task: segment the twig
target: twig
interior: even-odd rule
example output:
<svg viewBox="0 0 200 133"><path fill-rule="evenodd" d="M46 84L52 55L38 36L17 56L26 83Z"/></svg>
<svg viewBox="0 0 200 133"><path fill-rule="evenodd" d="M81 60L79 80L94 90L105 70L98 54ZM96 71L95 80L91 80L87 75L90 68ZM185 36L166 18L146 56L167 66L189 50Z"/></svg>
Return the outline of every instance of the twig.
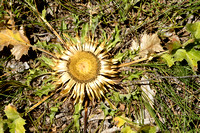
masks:
<svg viewBox="0 0 200 133"><path fill-rule="evenodd" d="M31 107L27 112L26 114L30 112L41 104L54 94L53 91L51 94L45 97L36 104Z"/></svg>
<svg viewBox="0 0 200 133"><path fill-rule="evenodd" d="M126 63L121 64L117 67L124 67L129 66L135 63L138 63L144 61L148 59L149 58L146 57L133 61Z"/></svg>
<svg viewBox="0 0 200 133"><path fill-rule="evenodd" d="M85 106L85 110L84 123L84 129L83 133L86 133L87 127L87 117L88 107L87 109L88 105L88 101L86 99Z"/></svg>
<svg viewBox="0 0 200 133"><path fill-rule="evenodd" d="M167 51L161 52L155 55L154 56L146 57L133 61L126 63L121 64L117 67L124 67L129 66L133 64L141 62L151 58L152 57L152 58L160 56L163 54L168 52L168 49Z"/></svg>
<svg viewBox="0 0 200 133"><path fill-rule="evenodd" d="M57 57L53 54L43 49L35 47L36 46L28 45L29 46L33 48L34 49L36 49L49 55L57 59L59 57Z"/></svg>

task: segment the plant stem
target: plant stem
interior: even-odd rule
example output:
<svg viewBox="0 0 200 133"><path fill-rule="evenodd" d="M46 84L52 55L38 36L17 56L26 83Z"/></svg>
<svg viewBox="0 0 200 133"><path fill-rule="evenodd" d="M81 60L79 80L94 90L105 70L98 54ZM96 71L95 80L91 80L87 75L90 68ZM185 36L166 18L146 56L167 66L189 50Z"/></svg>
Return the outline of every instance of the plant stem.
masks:
<svg viewBox="0 0 200 133"><path fill-rule="evenodd" d="M152 58L160 56L164 54L165 53L170 52L168 50L166 51L164 51L157 54L153 56L147 57L142 58L137 60L126 63L121 64L117 67L124 67L129 66L135 63L138 63L144 61L148 59L152 59Z"/></svg>

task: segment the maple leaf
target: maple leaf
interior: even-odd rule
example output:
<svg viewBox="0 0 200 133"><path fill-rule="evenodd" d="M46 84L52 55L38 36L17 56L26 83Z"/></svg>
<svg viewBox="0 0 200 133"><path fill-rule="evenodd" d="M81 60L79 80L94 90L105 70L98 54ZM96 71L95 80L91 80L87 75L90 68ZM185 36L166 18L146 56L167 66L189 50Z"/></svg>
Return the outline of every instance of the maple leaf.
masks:
<svg viewBox="0 0 200 133"><path fill-rule="evenodd" d="M157 35L157 34L150 35L144 34L141 39L140 50L139 55L142 57L147 57L147 56L152 54L156 52L159 52L164 51L161 45L160 44L161 41L160 40Z"/></svg>
<svg viewBox="0 0 200 133"><path fill-rule="evenodd" d="M18 60L20 59L22 55L26 55L28 52L29 48L31 45L28 39L25 35L23 35L22 31L13 30L5 29L0 32L0 51L6 46L12 45L14 47L11 49L11 53L16 57L14 58Z"/></svg>

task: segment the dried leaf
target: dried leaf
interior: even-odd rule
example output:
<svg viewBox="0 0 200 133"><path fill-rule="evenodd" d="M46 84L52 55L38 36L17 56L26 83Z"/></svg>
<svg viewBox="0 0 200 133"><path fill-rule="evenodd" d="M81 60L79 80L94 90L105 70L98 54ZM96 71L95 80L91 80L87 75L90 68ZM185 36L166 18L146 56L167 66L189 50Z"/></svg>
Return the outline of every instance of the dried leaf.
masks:
<svg viewBox="0 0 200 133"><path fill-rule="evenodd" d="M178 36L176 35L172 36L170 39L169 37L170 41L167 45L166 45L168 50L171 52L174 50L175 50L179 48L183 46L182 45Z"/></svg>
<svg viewBox="0 0 200 133"><path fill-rule="evenodd" d="M22 55L26 55L28 52L30 45L31 45L27 37L20 32L22 31L13 30L5 29L7 30L2 30L0 33L0 51L6 46L12 45L14 47L11 49L11 53L16 57L14 58L18 60L20 59Z"/></svg>
<svg viewBox="0 0 200 133"><path fill-rule="evenodd" d="M147 56L152 54L156 52L159 52L164 51L161 45L160 44L160 40L157 35L157 34L150 35L144 34L141 39L140 50L139 55L142 57L147 57Z"/></svg>
<svg viewBox="0 0 200 133"><path fill-rule="evenodd" d="M131 49L133 51L137 51L139 49L139 45L134 39L131 44L130 50Z"/></svg>

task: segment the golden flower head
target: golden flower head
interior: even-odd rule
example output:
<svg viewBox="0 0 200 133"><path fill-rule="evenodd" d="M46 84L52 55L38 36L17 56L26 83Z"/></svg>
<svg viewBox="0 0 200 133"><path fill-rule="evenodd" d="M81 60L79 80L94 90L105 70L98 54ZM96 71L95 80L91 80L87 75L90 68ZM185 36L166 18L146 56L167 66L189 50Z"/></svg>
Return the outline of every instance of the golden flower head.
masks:
<svg viewBox="0 0 200 133"><path fill-rule="evenodd" d="M115 77L117 72L116 70L117 66L116 65L116 61L112 59L108 59L108 51L105 50L104 46L105 42L100 43L100 44L96 41L92 41L89 39L85 39L82 43L80 37L75 37L76 41L71 41L67 44L68 48L67 49L62 51L62 54L57 55L59 59L55 59L55 63L56 65L52 68L58 73L59 77L58 83L57 81L56 84L62 84L64 89L61 93L64 94L70 94L70 99L71 97L75 99L75 103L79 102L82 103L87 96L91 101L92 101L96 99L96 98L100 100L104 95L108 88L112 88L112 87L115 83L111 78Z"/></svg>

